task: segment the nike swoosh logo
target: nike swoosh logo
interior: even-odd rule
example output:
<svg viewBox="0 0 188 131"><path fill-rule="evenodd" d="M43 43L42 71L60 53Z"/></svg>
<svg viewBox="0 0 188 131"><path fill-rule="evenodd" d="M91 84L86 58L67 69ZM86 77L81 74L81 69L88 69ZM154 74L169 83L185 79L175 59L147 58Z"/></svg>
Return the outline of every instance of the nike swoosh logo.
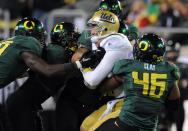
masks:
<svg viewBox="0 0 188 131"><path fill-rule="evenodd" d="M119 128L120 128L116 121L113 123Z"/></svg>
<svg viewBox="0 0 188 131"><path fill-rule="evenodd" d="M86 61L90 60L90 58L84 58L81 60Z"/></svg>

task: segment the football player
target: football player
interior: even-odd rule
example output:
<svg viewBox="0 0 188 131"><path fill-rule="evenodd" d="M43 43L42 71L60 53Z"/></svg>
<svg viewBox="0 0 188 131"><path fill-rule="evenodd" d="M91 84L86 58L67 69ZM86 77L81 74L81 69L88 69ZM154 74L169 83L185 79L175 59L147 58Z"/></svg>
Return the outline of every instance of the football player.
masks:
<svg viewBox="0 0 188 131"><path fill-rule="evenodd" d="M29 69L33 71L49 77L55 75L59 75L59 74L63 75L69 73L72 71L78 70L77 69L74 63L58 64L54 65L50 65L40 58L43 54L45 49L45 31L41 22L34 18L24 18L18 22L16 27L15 30L15 36L4 41L1 41L0 46L0 88L2 88L22 75Z"/></svg>
<svg viewBox="0 0 188 131"><path fill-rule="evenodd" d="M123 34L117 33L119 29L119 21L117 17L117 16L110 12L105 10L98 10L93 16L88 22L88 23L91 27L91 38L93 50L94 50L100 47L100 48L104 48L106 52L103 58L97 67L92 70L94 71L86 72L82 71L85 82L86 85L91 89L96 89L97 87L110 73L111 72L115 62L121 59L132 59L132 46L129 41L127 37ZM86 130L92 125L89 125L94 123L100 116L99 117L95 115L93 116L95 117L91 116L90 118L97 118L96 120L92 119L87 119L82 125L82 130ZM122 91L118 91L118 95L116 96L122 97L123 93L120 92ZM105 111L104 109L98 113L102 115L103 111ZM113 101L116 103L117 99ZM77 64L78 64L79 67L79 61ZM80 68L82 68L81 65Z"/></svg>
<svg viewBox="0 0 188 131"><path fill-rule="evenodd" d="M89 58L81 59L80 61L76 61L78 69L79 67L82 72L83 72L83 76L86 84L90 89L93 88L101 83L103 79L107 77L111 70L115 61L125 58L131 59L132 57L132 46L128 40L129 39L125 36L117 33L119 29L119 21L117 17L117 16L110 12L105 10L100 10L95 13L88 23L90 25L96 27L91 27L92 29L91 33L92 32L93 34L91 38L93 43L93 49L97 52L105 52L105 54L101 61L97 66L93 66L98 59ZM75 115L77 114L75 110L78 106L76 105L80 105L78 110L81 112L80 108L81 109L83 110L85 109L83 108L88 109L88 105L92 105L97 106L96 102L91 103L90 99L88 99L88 97L93 98L93 96L95 96L95 100L99 101L98 96L97 90L94 91L96 95L87 95L83 93L87 90L84 86L80 89L81 88L76 88L74 87L79 84L75 84L76 82L72 80L71 83L75 85L75 86L71 86L72 90L67 91L70 93L66 93L63 91L64 96L62 98L60 103L64 103L64 105L67 105L65 111L65 107L60 104L62 106L61 110L57 108L57 114L65 114L61 117L61 121L65 121L66 118L66 123L65 123L58 124L63 127L59 128L60 129L70 130L74 127L78 128L79 124L75 124L81 122L79 118L79 120L77 119L79 115ZM91 59L91 63L83 64L79 62L81 61L88 61L86 60ZM66 115L71 111L75 113L70 115L73 117L71 117ZM85 68L90 67L89 71L90 70L94 70L89 72L85 70ZM71 91L71 95L67 95L67 101L65 101L65 98L66 94L70 94ZM77 96L76 101L71 99L70 96L75 98ZM78 81L78 77L76 81L81 82L82 82L83 78L82 79ZM69 126L73 120L74 125ZM79 90L75 92L72 91L75 90ZM92 92L92 90L90 91L86 91L88 92ZM88 78L89 80L90 83L88 83ZM93 86L92 84L97 84ZM70 119L70 118L74 118L75 119ZM86 116L86 114L83 115ZM81 93L82 95L79 94ZM76 103L74 104L71 103ZM90 112L91 114L91 109Z"/></svg>
<svg viewBox="0 0 188 131"><path fill-rule="evenodd" d="M121 4L119 0L101 0L99 10L106 10L110 11L116 15L117 16L118 16L120 23L120 27L118 31L118 32L123 34L127 36L130 41L135 40L138 38L138 29L132 24L127 23L125 22L123 16L121 15L123 15Z"/></svg>
<svg viewBox="0 0 188 131"><path fill-rule="evenodd" d="M113 79L111 79L111 84L109 88L113 89L113 81L116 88L117 83L122 83L124 88L125 96L125 102L120 114L119 118L109 119L95 130L98 131L104 131L108 130L115 131L126 131L124 130L133 131L152 131L156 130L158 122L158 116L162 107L165 106L170 109L174 110L178 109L179 104L180 96L177 80L179 80L180 76L179 70L177 66L164 60L165 45L162 39L158 35L152 34L144 34L140 39L134 46L133 52L135 60L121 60L116 63L113 69Z"/></svg>
<svg viewBox="0 0 188 131"><path fill-rule="evenodd" d="M106 104L104 105L94 112L84 120L81 126L81 129L84 130L92 130L92 126L95 127L94 125L98 126L106 120L112 117L117 117L120 111L123 104L123 100L118 98L123 98L123 91L121 86L120 88L115 90L116 91L109 92L104 95L101 100L102 102ZM136 40L138 36L138 31L136 27L131 24L128 24L123 20L122 13L121 3L117 0L103 0L100 2L100 6L98 10L108 10L112 12L117 16L118 16L120 22L120 26L118 32L127 36L131 42L132 46ZM81 44L81 46L90 49L92 48L88 46L92 44L91 43L91 41L87 39L82 38L85 37L88 35L87 32L83 32L79 40L79 41Z"/></svg>
<svg viewBox="0 0 188 131"><path fill-rule="evenodd" d="M130 42L134 44L134 42L138 37L138 30L133 24L129 24L124 21L122 15L122 9L121 4L119 0L101 0L100 4L99 5L99 9L97 10L106 10L111 12L115 14L118 18L120 22L120 26L118 32L123 34L127 36ZM92 48L91 43L92 45L92 43L89 37L87 37L91 35L90 34L88 31L84 31L83 33L82 31L81 37L80 35L79 42L81 47L84 47L91 50Z"/></svg>
<svg viewBox="0 0 188 131"><path fill-rule="evenodd" d="M37 112L40 108L42 106L40 106L45 100L51 96L55 95L64 84L64 83L66 79L65 77L59 77L47 78L43 76L36 74L32 72L29 72L29 77L25 83L15 92L9 97L6 103L6 106L11 126L13 131L33 131L37 130L36 124L36 120ZM62 22L55 25L51 32L51 43L47 45L44 51L43 49L43 53L42 58L49 64L59 64L68 63L70 60L73 54L77 48L77 44L76 44L79 34L76 30L75 26L71 23ZM15 30L19 32L23 30L17 29L18 30Z"/></svg>
<svg viewBox="0 0 188 131"><path fill-rule="evenodd" d="M32 18L25 18L18 22L18 23L15 30L15 36L6 40L0 42L0 88L2 88L11 82L25 73L28 68L25 63L27 62L22 57L22 53L27 52L37 56L41 56L42 54L42 50L45 45L44 40L45 42L45 31L41 22L36 19Z"/></svg>

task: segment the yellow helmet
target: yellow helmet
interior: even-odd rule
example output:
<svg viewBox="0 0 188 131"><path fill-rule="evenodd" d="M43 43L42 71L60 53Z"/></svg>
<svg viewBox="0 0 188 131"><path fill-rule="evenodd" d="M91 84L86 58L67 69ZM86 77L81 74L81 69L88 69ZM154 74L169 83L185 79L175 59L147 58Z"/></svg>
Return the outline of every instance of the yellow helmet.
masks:
<svg viewBox="0 0 188 131"><path fill-rule="evenodd" d="M98 27L98 36L105 36L112 33L117 33L119 29L120 24L119 23L118 17L116 15L109 11L105 10L100 10L96 12L95 13L89 21L88 20L88 25L94 25Z"/></svg>

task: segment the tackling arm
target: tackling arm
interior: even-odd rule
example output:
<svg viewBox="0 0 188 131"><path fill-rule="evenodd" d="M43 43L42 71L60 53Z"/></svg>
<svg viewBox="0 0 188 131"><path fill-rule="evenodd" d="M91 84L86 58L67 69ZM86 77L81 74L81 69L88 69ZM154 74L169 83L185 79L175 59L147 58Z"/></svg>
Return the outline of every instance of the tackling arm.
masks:
<svg viewBox="0 0 188 131"><path fill-rule="evenodd" d="M101 82L98 88L100 92L104 93L110 91L111 91L119 87L123 82L123 77L117 76L113 76L110 78L108 78Z"/></svg>
<svg viewBox="0 0 188 131"><path fill-rule="evenodd" d="M73 72L77 70L78 70L75 64L71 63L60 64L50 65L48 64L43 60L37 56L29 52L23 52L21 55L21 57L27 66L33 71L41 74L48 77L56 76L60 75L62 76L63 74L63 76Z"/></svg>
<svg viewBox="0 0 188 131"><path fill-rule="evenodd" d="M104 56L102 60L99 64L93 71L89 72L83 72L83 76L85 81L85 83L88 87L88 88L92 89L96 89L96 88L100 83L101 82L105 79L112 70L114 65L116 61L120 60L125 54L124 51L110 51L108 52L104 55Z"/></svg>

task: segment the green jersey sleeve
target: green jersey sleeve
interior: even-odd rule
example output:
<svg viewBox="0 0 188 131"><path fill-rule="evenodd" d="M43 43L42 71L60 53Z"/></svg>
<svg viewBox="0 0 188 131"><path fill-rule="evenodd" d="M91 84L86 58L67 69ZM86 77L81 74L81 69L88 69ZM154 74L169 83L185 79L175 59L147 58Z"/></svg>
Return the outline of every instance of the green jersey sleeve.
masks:
<svg viewBox="0 0 188 131"><path fill-rule="evenodd" d="M116 75L122 75L127 72L129 72L130 69L129 69L128 65L132 63L133 61L134 60L123 59L125 60L121 60L115 63L113 70L113 74Z"/></svg>
<svg viewBox="0 0 188 131"><path fill-rule="evenodd" d="M78 40L78 43L80 47L84 47L90 50L92 50L92 43L90 37L91 39L90 35L91 36L89 31L83 31L81 34L81 35Z"/></svg>
<svg viewBox="0 0 188 131"><path fill-rule="evenodd" d="M174 75L175 80L179 80L181 75L180 72L180 70L178 66L174 64L171 63L172 68L172 72L171 73L173 77Z"/></svg>
<svg viewBox="0 0 188 131"><path fill-rule="evenodd" d="M138 28L132 24L129 24L128 27L128 33L129 31L128 36L129 40L139 39L138 38Z"/></svg>
<svg viewBox="0 0 188 131"><path fill-rule="evenodd" d="M29 37L21 36L19 37L18 37L14 39L15 44L15 48L16 48L19 54L21 54L23 52L30 52L36 55L40 56L42 52L42 48L40 43L39 42L39 41L32 37Z"/></svg>

